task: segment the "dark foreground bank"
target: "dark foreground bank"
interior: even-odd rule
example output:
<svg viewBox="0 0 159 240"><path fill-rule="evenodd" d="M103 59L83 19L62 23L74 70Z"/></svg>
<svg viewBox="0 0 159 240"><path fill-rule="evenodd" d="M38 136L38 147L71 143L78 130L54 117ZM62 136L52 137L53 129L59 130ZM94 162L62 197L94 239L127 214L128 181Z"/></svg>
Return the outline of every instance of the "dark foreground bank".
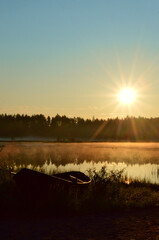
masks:
<svg viewBox="0 0 159 240"><path fill-rule="evenodd" d="M75 240L109 240L113 239L130 240L151 240L159 240L159 217L158 219L159 208L149 208L147 209L143 209L124 211L116 211L110 212L106 214L100 214L73 216L62 216L47 218L0 218L0 239L11 240L11 239L22 240L20 239L27 240L68 240L66 239Z"/></svg>
<svg viewBox="0 0 159 240"><path fill-rule="evenodd" d="M145 239L159 240L159 186L144 182L132 181L128 181L122 177L122 172L110 172L109 174L104 166L99 172L93 171L90 172L91 183L85 188L66 188L60 188L57 195L54 191L50 193L44 188L40 187L40 194L34 194L34 190L31 195L31 182L27 192L25 188L19 189L13 179L6 175L6 171L1 171L0 198L0 239L10 240L14 239L55 240L68 239L81 240L85 239L90 240L117 239L132 240Z"/></svg>
<svg viewBox="0 0 159 240"><path fill-rule="evenodd" d="M92 214L94 215L103 213L106 214L113 211L113 212L133 209L143 209L159 207L159 185L136 181L133 181L123 178L122 171L108 171L104 165L99 172L91 170L89 174L91 181L87 184L81 184L81 179L79 184L74 184L69 180L59 181L59 174L53 178L43 174L29 170L26 178L25 174L17 175L17 180L13 177L5 170L1 171L0 196L0 212L2 217L44 217L85 215ZM71 175L73 182L76 178ZM85 174L80 173L80 177ZM9 177L7 179L7 172ZM55 178L55 181L51 180ZM87 176L84 177L89 179ZM2 177L4 173L4 177Z"/></svg>

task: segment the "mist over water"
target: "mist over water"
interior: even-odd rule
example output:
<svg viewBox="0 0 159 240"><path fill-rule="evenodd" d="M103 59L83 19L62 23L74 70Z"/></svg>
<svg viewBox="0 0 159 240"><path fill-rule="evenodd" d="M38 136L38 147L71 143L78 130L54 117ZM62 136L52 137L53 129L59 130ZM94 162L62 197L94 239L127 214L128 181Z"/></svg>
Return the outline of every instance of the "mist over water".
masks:
<svg viewBox="0 0 159 240"><path fill-rule="evenodd" d="M153 183L159 183L159 143L43 143L37 142L39 143L3 143L4 147L0 154L0 160L11 166L14 171L17 171L21 168L25 167L33 169L44 172L51 175L57 172L71 171L72 170L81 171L87 174L89 169L93 169L100 170L103 165L106 165L108 171L113 170L120 170L124 169L124 173L127 177L132 179L136 178L140 180L144 180L149 181Z"/></svg>

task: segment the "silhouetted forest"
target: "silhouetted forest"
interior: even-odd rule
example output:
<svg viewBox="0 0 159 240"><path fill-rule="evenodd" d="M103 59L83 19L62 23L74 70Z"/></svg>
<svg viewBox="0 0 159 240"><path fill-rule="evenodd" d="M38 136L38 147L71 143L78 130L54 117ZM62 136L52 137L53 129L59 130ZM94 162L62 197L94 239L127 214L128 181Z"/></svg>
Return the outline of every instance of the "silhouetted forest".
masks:
<svg viewBox="0 0 159 240"><path fill-rule="evenodd" d="M14 115L0 114L0 138L8 137L13 139L17 137L31 137L35 136L38 137L53 138L57 141L159 141L159 118L127 117L123 119L115 118L117 119L94 119L96 118L88 119L84 119L79 117L69 118L65 116L56 115L55 117L45 117L43 114L30 116L26 115Z"/></svg>

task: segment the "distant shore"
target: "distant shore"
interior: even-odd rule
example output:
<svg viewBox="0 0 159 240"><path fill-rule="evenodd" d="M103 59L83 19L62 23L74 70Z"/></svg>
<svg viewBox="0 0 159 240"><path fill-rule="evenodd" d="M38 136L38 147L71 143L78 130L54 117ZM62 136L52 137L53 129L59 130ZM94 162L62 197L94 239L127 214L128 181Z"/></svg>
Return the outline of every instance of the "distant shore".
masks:
<svg viewBox="0 0 159 240"><path fill-rule="evenodd" d="M69 140L62 140L58 141L55 139L42 138L38 138L34 137L36 138L15 138L14 140L10 138L0 138L0 143L10 142L8 143L20 142L37 143L35 142L50 143L159 143L159 140L145 140L147 141L141 140L132 141L122 140L123 141L115 140L110 140L112 139L106 140L93 140L83 139L71 141Z"/></svg>

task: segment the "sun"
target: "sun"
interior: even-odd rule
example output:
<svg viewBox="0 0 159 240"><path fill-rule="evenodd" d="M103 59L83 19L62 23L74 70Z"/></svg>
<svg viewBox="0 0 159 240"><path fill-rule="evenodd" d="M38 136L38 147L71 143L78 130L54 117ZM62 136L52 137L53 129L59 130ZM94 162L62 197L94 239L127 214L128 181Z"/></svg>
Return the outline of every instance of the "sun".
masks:
<svg viewBox="0 0 159 240"><path fill-rule="evenodd" d="M136 96L136 93L134 89L130 88L125 88L127 89L122 89L119 94L119 99L120 103L127 105L128 105L132 104L135 100Z"/></svg>

